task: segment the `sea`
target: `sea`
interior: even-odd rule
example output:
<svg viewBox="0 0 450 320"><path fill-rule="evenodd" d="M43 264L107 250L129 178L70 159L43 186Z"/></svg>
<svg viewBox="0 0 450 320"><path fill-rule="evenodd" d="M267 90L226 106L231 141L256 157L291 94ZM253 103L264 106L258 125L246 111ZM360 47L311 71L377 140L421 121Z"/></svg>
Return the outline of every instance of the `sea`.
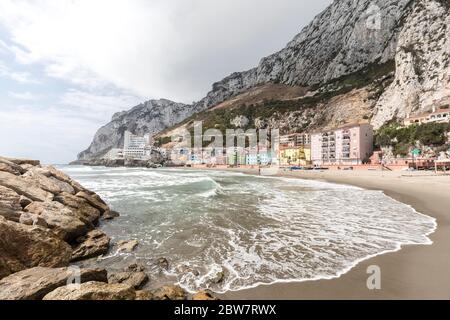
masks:
<svg viewBox="0 0 450 320"><path fill-rule="evenodd" d="M102 266L111 271L118 271L137 261L145 265L151 278L147 288L176 283L191 293L205 289L222 293L282 282L300 282L336 278L346 273L362 261L381 254L397 251L406 245L432 245L429 237L436 229L436 220L414 210L411 206L398 202L381 192L325 182L290 178L253 176L234 172L185 169L166 169L114 168L79 166L58 166L64 171L87 188L99 194L113 210L120 212L121 216L114 220L101 223L101 229L111 237L113 244L121 240L137 239L140 244L133 253L120 253L114 245L107 255L81 263L85 266ZM157 261L163 257L170 263L168 269L161 268Z"/></svg>

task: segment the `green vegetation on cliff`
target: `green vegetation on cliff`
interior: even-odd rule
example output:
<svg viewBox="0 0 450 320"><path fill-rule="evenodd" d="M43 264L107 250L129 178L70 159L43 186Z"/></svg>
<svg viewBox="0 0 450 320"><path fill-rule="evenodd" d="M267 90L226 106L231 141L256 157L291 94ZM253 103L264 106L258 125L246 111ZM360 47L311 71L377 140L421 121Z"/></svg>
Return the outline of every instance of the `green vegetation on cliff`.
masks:
<svg viewBox="0 0 450 320"><path fill-rule="evenodd" d="M450 123L431 123L419 125L414 125L407 127L402 127L398 122L392 122L385 125L378 130L375 137L375 146L380 147L393 146L394 155L399 155L404 156L408 155L410 149L418 144L438 148L442 146L445 150L448 146L448 137L447 135L450 131Z"/></svg>

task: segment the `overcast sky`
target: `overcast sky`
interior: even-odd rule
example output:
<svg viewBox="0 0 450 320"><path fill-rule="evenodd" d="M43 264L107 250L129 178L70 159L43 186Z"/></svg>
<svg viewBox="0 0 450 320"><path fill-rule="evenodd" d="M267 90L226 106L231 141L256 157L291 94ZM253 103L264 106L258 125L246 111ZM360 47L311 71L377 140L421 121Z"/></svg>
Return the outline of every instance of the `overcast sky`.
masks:
<svg viewBox="0 0 450 320"><path fill-rule="evenodd" d="M0 155L37 158L46 163L66 163L75 159L77 153L87 148L97 129L108 122L115 112L128 109L144 101L155 98L164 98L187 103L201 99L210 89L212 84L233 72L248 69L256 65L261 58L281 49L308 23L329 4L331 0L74 0L0 0Z"/></svg>

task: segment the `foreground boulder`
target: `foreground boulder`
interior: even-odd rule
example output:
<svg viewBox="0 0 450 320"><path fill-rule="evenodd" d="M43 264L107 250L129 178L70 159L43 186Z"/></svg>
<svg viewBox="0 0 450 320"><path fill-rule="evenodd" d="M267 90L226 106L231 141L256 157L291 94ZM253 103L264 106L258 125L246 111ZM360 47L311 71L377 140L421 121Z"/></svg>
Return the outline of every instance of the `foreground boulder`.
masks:
<svg viewBox="0 0 450 320"><path fill-rule="evenodd" d="M39 185L32 180L25 178L22 176L17 176L8 172L0 171L0 185L8 188L14 190L17 194L22 195L34 201L43 201L53 200L54 195L51 193L42 189Z"/></svg>
<svg viewBox="0 0 450 320"><path fill-rule="evenodd" d="M79 286L66 286L58 288L44 297L44 300L136 300L136 291L132 287L125 284L109 284L101 282L87 282L78 287Z"/></svg>
<svg viewBox="0 0 450 320"><path fill-rule="evenodd" d="M90 194L85 191L81 191L76 194L76 196L85 200L92 206L100 211L102 215L106 212L110 210L108 206L106 204L98 195L94 194Z"/></svg>
<svg viewBox="0 0 450 320"><path fill-rule="evenodd" d="M50 267L60 267L67 266L72 256L72 249L68 244L60 239L51 231L38 226L29 226L6 220L5 218L0 216L0 278L19 271L37 266Z"/></svg>
<svg viewBox="0 0 450 320"><path fill-rule="evenodd" d="M137 247L139 244L140 243L136 240L122 240L117 243L118 251L121 252L130 253L134 251Z"/></svg>
<svg viewBox="0 0 450 320"><path fill-rule="evenodd" d="M109 283L121 283L126 284L131 286L135 289L141 289L149 281L149 277L145 272L145 266L136 264L131 265L122 272L112 274L108 277Z"/></svg>
<svg viewBox="0 0 450 320"><path fill-rule="evenodd" d="M94 224L92 225L97 225L100 218L101 214L99 210L92 206L84 199L70 194L65 192L63 192L55 196L54 200L66 206L76 213L77 217L84 222Z"/></svg>
<svg viewBox="0 0 450 320"><path fill-rule="evenodd" d="M21 214L23 213L21 203L21 196L14 191L6 187L0 186L0 215L7 219L15 222L19 222Z"/></svg>
<svg viewBox="0 0 450 320"><path fill-rule="evenodd" d="M156 291L152 292L154 301L155 300L186 300L187 298L187 292L185 291L180 287L175 285L170 285L172 286L164 286L155 290Z"/></svg>
<svg viewBox="0 0 450 320"><path fill-rule="evenodd" d="M39 300L49 293L60 287L65 286L79 275L81 283L90 281L103 282L107 282L107 272L103 269L84 269L78 270L70 268L59 268L55 269L49 268L37 267L19 272L0 280L0 300Z"/></svg>
<svg viewBox="0 0 450 320"><path fill-rule="evenodd" d="M92 224L81 221L75 213L60 203L55 201L49 202L33 202L25 208L26 212L36 215L47 223L48 227L54 231L59 237L67 242L70 242L79 237L84 235L93 228Z"/></svg>
<svg viewBox="0 0 450 320"><path fill-rule="evenodd" d="M77 239L78 244L74 246L73 250L72 261L78 261L87 259L99 256L107 253L109 249L110 242L110 238L106 234L99 230L92 230L84 236Z"/></svg>
<svg viewBox="0 0 450 320"><path fill-rule="evenodd" d="M74 193L77 193L83 191L85 192L95 194L86 189L80 184L71 178L66 174L59 170L58 170L52 166L45 166L44 169L47 170L49 175L54 178L60 181L64 182L68 184L74 189Z"/></svg>
<svg viewBox="0 0 450 320"><path fill-rule="evenodd" d="M14 158L0 157L1 159L5 159L17 165L21 166L25 165L32 166L38 166L40 165L40 161L38 160L28 159Z"/></svg>
<svg viewBox="0 0 450 320"><path fill-rule="evenodd" d="M21 166L16 164L5 158L0 157L0 171L4 171L15 175L20 175L26 172L25 171Z"/></svg>
<svg viewBox="0 0 450 320"><path fill-rule="evenodd" d="M203 291L201 291L197 293L192 296L192 300L201 301L213 301L220 300L214 296L213 293L207 290Z"/></svg>

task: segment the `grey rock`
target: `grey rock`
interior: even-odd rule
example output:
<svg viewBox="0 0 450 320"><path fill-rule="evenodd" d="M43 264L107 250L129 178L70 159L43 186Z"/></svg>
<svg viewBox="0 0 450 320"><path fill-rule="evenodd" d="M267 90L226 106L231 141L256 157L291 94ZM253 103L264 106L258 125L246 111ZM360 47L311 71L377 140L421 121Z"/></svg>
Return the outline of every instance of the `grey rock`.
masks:
<svg viewBox="0 0 450 320"><path fill-rule="evenodd" d="M37 266L48 267L60 267L67 266L72 256L72 250L68 244L56 237L54 233L41 227L35 226L29 226L9 221L0 216L0 278L19 271Z"/></svg>
<svg viewBox="0 0 450 320"><path fill-rule="evenodd" d="M22 207L20 204L21 196L14 191L6 187L0 186L0 216L2 216L8 220L19 222L20 217L22 213Z"/></svg>
<svg viewBox="0 0 450 320"><path fill-rule="evenodd" d="M160 288L159 288L152 292L154 301L155 300L186 300L187 298L187 292L179 286L173 285L169 285L171 286L164 286Z"/></svg>
<svg viewBox="0 0 450 320"><path fill-rule="evenodd" d="M72 261L79 261L96 257L107 253L109 249L110 242L110 238L106 234L99 230L92 230L84 236L76 240L78 244L74 246L72 258Z"/></svg>
<svg viewBox="0 0 450 320"><path fill-rule="evenodd" d="M65 286L79 275L81 283L93 281L107 283L107 272L103 269L80 269L78 274L77 269L69 268L51 268L35 267L14 274L0 280L0 300L39 300L49 293L60 287Z"/></svg>
<svg viewBox="0 0 450 320"><path fill-rule="evenodd" d="M99 282L87 282L78 287L74 286L66 286L58 288L45 296L43 300L136 300L136 291L132 287L125 284L110 284Z"/></svg>
<svg viewBox="0 0 450 320"><path fill-rule="evenodd" d="M33 180L28 179L21 176L19 177L13 174L4 171L0 171L0 185L8 188L14 190L17 194L25 196L30 199L34 201L43 201L52 200L54 196L49 192L44 190Z"/></svg>
<svg viewBox="0 0 450 320"><path fill-rule="evenodd" d="M79 160L99 159L109 151L114 148L122 148L124 141L124 132L127 130L142 136L146 134L155 134L182 121L197 111L195 107L190 106L180 103L173 102L168 100L150 100L133 108L130 110L115 114L112 118L111 122L99 129L94 138L89 148L78 155Z"/></svg>
<svg viewBox="0 0 450 320"><path fill-rule="evenodd" d="M108 279L110 284L111 283L121 283L126 284L131 286L135 289L141 289L149 280L149 279L148 275L144 272L134 272L124 271L126 272L121 272L115 273L110 275Z"/></svg>
<svg viewBox="0 0 450 320"><path fill-rule="evenodd" d="M121 252L130 253L134 251L139 244L140 243L136 240L122 240L117 243L118 251Z"/></svg>
<svg viewBox="0 0 450 320"><path fill-rule="evenodd" d="M70 242L75 239L86 234L91 229L91 225L80 220L75 212L56 201L47 202L34 202L27 206L24 210L37 216L45 221L49 228L53 230L59 237L67 242Z"/></svg>

